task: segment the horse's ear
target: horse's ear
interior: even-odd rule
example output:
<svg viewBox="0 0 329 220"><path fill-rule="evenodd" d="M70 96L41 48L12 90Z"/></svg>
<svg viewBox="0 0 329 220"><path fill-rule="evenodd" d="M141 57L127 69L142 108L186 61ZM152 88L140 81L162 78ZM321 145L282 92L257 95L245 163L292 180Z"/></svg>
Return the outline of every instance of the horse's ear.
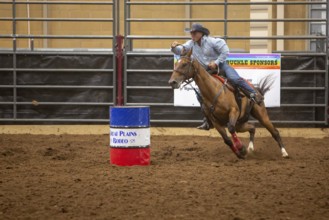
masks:
<svg viewBox="0 0 329 220"><path fill-rule="evenodd" d="M189 57L191 57L193 51L192 47L188 52L186 56Z"/></svg>

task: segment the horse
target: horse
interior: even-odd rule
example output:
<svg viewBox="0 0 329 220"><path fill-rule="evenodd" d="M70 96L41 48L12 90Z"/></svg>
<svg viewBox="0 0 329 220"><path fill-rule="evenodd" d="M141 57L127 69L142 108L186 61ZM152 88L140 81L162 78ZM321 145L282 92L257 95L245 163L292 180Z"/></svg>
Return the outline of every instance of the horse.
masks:
<svg viewBox="0 0 329 220"><path fill-rule="evenodd" d="M194 80L200 91L202 98L202 108L205 115L210 121L222 137L224 141L238 158L244 159L248 152L250 153L254 151L254 139L256 127L253 123L248 122L251 115L261 123L270 133L279 146L283 158L287 158L289 157L283 143L279 132L272 123L268 115L264 102L257 104L253 102L246 96L241 97L240 106L236 100L234 92L231 91L226 84L212 76L207 72L197 60L191 58L192 50L190 50L186 55L181 57L177 63L168 82L173 89L178 89L183 82L187 82ZM236 132L246 132L248 131L250 135L249 140L249 144L247 149L237 136ZM264 95L268 87L267 88L264 82L254 89L262 95ZM232 140L227 136L226 127L231 135Z"/></svg>

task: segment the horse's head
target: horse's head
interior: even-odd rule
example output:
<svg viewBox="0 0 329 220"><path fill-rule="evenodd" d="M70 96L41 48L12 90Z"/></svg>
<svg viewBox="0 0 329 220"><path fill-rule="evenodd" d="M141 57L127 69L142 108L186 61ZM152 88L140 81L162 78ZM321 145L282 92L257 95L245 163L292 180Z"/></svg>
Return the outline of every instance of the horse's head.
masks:
<svg viewBox="0 0 329 220"><path fill-rule="evenodd" d="M183 82L194 77L194 73L195 71L193 65L193 60L191 59L192 49L187 53L187 55L186 56L182 56L176 65L169 81L168 82L172 87L174 89L178 89L182 83Z"/></svg>

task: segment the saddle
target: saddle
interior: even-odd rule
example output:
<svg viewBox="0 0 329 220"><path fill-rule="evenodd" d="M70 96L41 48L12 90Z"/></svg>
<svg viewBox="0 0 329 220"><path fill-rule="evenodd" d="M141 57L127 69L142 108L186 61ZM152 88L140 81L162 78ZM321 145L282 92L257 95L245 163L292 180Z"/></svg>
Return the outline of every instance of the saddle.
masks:
<svg viewBox="0 0 329 220"><path fill-rule="evenodd" d="M211 74L212 76L213 77L221 82L231 91L237 96L237 95L243 97L247 96L248 98L248 96L247 92L238 87L235 86L230 83L226 78L221 76L217 74ZM254 86L250 84L250 82L245 79L244 80L252 87Z"/></svg>
<svg viewBox="0 0 329 220"><path fill-rule="evenodd" d="M242 89L231 84L226 78L221 76L217 74L211 74L212 76L213 77L223 83L228 89L234 93L235 99L238 105L239 109L241 109L242 102L242 98L247 96L248 98L247 92ZM250 113L251 110L253 106L253 102L251 100L250 103L249 108L248 108L244 117L238 120L239 121L247 121L249 117ZM246 79L244 79L249 85L253 87ZM241 115L241 112L240 113ZM239 116L240 118L240 115Z"/></svg>
<svg viewBox="0 0 329 220"><path fill-rule="evenodd" d="M220 81L231 91L235 94L239 94L238 93L243 97L247 96L248 98L250 94L248 94L248 92L244 90L243 89L233 85L233 84L228 81L226 77L226 73L222 70L220 68L219 72L216 71L208 68L207 71L209 74L215 78ZM250 82L243 78L243 80L249 84L253 89L254 87Z"/></svg>
<svg viewBox="0 0 329 220"><path fill-rule="evenodd" d="M236 88L229 82L228 81L227 79L223 77L216 74L211 74L211 76L223 83L230 91L235 92Z"/></svg>

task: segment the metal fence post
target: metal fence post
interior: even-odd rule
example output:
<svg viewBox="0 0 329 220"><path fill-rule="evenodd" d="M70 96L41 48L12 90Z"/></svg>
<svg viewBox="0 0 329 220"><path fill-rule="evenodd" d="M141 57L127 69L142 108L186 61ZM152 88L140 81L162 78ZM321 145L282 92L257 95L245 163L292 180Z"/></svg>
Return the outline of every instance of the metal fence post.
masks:
<svg viewBox="0 0 329 220"><path fill-rule="evenodd" d="M12 5L12 18L13 38L13 117L15 121L17 118L17 78L17 53L16 55L17 48L16 29L16 0L13 0Z"/></svg>
<svg viewBox="0 0 329 220"><path fill-rule="evenodd" d="M116 86L117 87L116 89L117 93L116 102L117 105L122 106L123 104L123 57L124 59L123 52L123 41L124 37L122 35L118 35L114 38L116 38L116 54L115 58L116 62L116 79L117 77Z"/></svg>
<svg viewBox="0 0 329 220"><path fill-rule="evenodd" d="M228 17L227 19L228 13L228 9L227 0L225 0L224 9L224 40L227 41L227 21Z"/></svg>
<svg viewBox="0 0 329 220"><path fill-rule="evenodd" d="M115 36L119 34L119 28L118 30L119 21L118 16L119 12L119 8L118 4L119 4L118 0L113 0L112 11L112 16L113 20L112 25L112 33L113 37L112 42L112 59L113 70L112 74L113 74L112 78L113 82L113 93L112 97L114 106L116 103L117 92L116 90L117 84L116 86L117 78L117 73L116 75L117 69L117 64L116 55L117 55L116 51L117 45L117 41Z"/></svg>
<svg viewBox="0 0 329 220"><path fill-rule="evenodd" d="M326 57L326 61L327 63L326 68L325 85L326 88L325 101L327 108L327 112L326 110L325 117L326 125L328 125L329 123L329 79L328 81L329 75L329 1L327 1L326 10L327 8L326 21L326 35L327 35L325 40L325 44L326 48L325 47Z"/></svg>

